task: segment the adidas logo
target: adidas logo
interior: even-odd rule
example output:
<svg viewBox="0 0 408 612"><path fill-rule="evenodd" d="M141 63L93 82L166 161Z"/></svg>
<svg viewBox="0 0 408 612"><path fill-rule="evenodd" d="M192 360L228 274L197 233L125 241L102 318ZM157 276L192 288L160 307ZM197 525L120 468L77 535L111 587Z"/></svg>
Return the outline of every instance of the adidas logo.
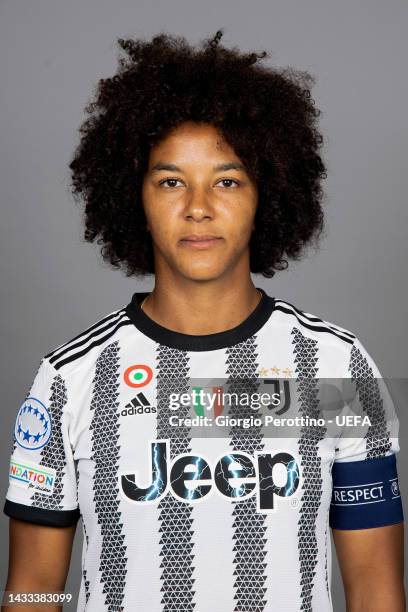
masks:
<svg viewBox="0 0 408 612"><path fill-rule="evenodd" d="M145 395L141 391L136 397L131 400L125 407L121 412L121 416L126 416L138 414L156 413L156 407L151 406Z"/></svg>

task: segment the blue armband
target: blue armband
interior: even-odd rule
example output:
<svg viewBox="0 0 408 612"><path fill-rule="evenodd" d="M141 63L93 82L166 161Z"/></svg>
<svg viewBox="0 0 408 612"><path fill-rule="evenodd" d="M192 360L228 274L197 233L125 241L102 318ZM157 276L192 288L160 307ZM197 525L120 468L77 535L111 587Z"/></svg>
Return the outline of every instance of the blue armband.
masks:
<svg viewBox="0 0 408 612"><path fill-rule="evenodd" d="M386 456L351 462L334 462L332 469L333 488L329 516L329 524L332 529L363 529L384 526L401 522L404 518L400 492L399 488L395 454Z"/></svg>

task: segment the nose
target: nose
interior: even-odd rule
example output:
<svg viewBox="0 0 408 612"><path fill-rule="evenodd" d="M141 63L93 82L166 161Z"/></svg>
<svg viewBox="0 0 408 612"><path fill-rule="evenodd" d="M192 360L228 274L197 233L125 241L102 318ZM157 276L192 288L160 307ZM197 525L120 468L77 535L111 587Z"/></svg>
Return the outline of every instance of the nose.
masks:
<svg viewBox="0 0 408 612"><path fill-rule="evenodd" d="M187 191L186 203L184 212L186 218L191 218L196 221L199 221L204 218L213 216L213 210L209 194L204 186L195 186L189 188Z"/></svg>

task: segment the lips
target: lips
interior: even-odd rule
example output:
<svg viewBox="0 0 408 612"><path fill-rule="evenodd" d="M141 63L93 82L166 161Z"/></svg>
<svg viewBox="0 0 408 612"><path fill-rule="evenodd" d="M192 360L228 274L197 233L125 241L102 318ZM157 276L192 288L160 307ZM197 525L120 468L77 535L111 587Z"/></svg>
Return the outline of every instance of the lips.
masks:
<svg viewBox="0 0 408 612"><path fill-rule="evenodd" d="M194 248L207 248L216 245L223 239L217 236L209 235L191 235L181 239L181 244L187 246Z"/></svg>
<svg viewBox="0 0 408 612"><path fill-rule="evenodd" d="M199 242L211 240L215 240L220 239L220 237L212 235L206 235L192 234L181 239L182 241L187 240L185 241Z"/></svg>

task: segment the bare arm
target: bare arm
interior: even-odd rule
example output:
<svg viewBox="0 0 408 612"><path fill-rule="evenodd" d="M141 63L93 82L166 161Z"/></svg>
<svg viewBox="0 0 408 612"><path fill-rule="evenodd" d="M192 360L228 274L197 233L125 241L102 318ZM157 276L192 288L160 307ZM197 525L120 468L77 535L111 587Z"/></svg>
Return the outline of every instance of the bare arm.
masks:
<svg viewBox="0 0 408 612"><path fill-rule="evenodd" d="M10 518L9 535L9 564L7 582L4 590L16 592L52 592L64 590L69 568L76 525L68 527L50 527ZM18 610L22 612L34 612L38 609L44 612L62 612L62 605L49 604L34 606L35 605L19 606ZM17 609L12 606L3 606L0 611L7 612Z"/></svg>
<svg viewBox="0 0 408 612"><path fill-rule="evenodd" d="M344 585L347 607L347 612L405 612L405 593L403 580L404 570L404 522L393 525L359 530L339 530L333 529L333 537Z"/></svg>

